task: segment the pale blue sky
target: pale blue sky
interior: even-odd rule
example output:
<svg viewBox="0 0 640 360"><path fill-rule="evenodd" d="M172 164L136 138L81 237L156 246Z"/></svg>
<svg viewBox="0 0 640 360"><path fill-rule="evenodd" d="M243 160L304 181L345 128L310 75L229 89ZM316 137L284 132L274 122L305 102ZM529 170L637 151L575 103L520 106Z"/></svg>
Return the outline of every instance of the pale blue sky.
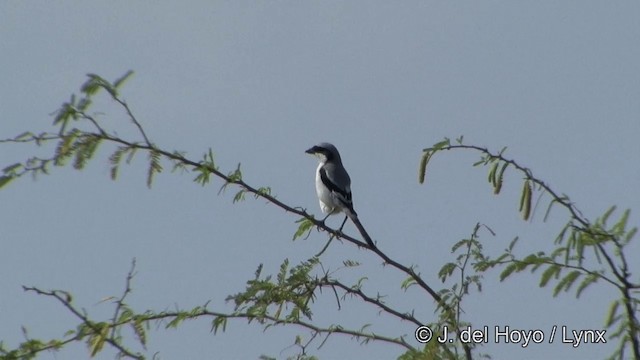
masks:
<svg viewBox="0 0 640 360"><path fill-rule="evenodd" d="M195 161L211 146L222 169L232 170L241 161L247 183L271 187L281 201L319 213L313 185L316 162L303 151L321 140L336 144L351 175L356 210L381 249L403 263L416 265L433 288L441 288L436 272L450 258L450 246L470 233L476 222L486 223L497 235L481 237L488 252L495 254L520 235L522 253L547 249L567 217L556 210L548 223L521 221L517 209L521 176L509 173L501 196L493 196L484 170L473 168L474 155L450 153L433 158L426 185L417 185L417 167L421 150L446 136L498 150L502 148L561 193L567 193L591 220L612 205L638 210L640 110L640 5L637 1L483 2L372 1L256 2L227 1L169 2L0 2L0 139L28 131L52 130L50 114L80 86L89 71L113 80L131 69L136 72L122 93L156 145L169 150L183 150ZM22 339L20 326L25 325L34 337L58 337L77 324L74 318L51 300L22 292L21 284L68 290L94 317L111 316L112 306L100 300L121 293L132 257L139 261L131 303L138 311L193 307L211 300L210 308L230 311L223 298L242 290L260 262L273 274L286 257L294 264L312 256L324 245L325 235L314 231L308 240L291 242L297 218L263 201L251 200L232 206L233 191L217 196L219 182L203 188L193 183L190 175L162 173L151 190L146 189L143 160L122 168L119 181L110 181L106 147L86 170L59 169L35 182L25 178L0 191L0 236L4 249L0 254L0 339L13 346ZM497 271L486 275L484 292L470 296L464 310L475 326L502 326L549 331L553 324L580 329L601 329L612 291L602 283L588 290L578 302L569 294L553 300L549 290L537 288L537 277L519 276L517 281L499 283ZM151 333L148 356L158 351L162 359L255 358L262 354L284 358L295 353L288 347L298 333L308 339L309 333L298 329L262 329L241 321L231 322L226 333L212 336L208 321L195 321L175 330ZM347 280L369 275L366 290L389 294L389 301L432 321L434 303L413 289L406 294L398 289L402 277L365 251L335 242L323 257L325 265L335 269L347 258L362 261L360 270L342 273ZM314 307L315 319L324 326L340 321L354 328L373 322L377 332L387 335L412 334L414 327L379 316L376 310L352 301L336 312L333 294L322 293ZM573 347L557 343L528 346L487 344L481 350L498 359L603 358L616 344ZM346 337L333 336L316 354L324 358L395 358L403 349L381 344L360 345ZM132 134L125 117L110 103L94 108L122 137ZM1 145L0 166L8 165L44 150ZM57 354L42 354L41 359L85 358L87 353L81 344ZM632 213L631 224L638 224L638 214ZM98 358L113 358L109 350Z"/></svg>

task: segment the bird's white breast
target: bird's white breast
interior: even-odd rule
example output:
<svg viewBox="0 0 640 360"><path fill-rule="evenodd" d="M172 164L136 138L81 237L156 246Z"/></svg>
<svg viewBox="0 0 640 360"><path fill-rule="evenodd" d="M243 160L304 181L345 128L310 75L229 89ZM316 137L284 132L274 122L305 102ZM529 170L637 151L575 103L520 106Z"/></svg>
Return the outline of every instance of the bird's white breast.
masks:
<svg viewBox="0 0 640 360"><path fill-rule="evenodd" d="M336 206L334 197L332 193L324 184L320 176L320 169L325 164L320 163L316 171L316 178L315 180L317 196L318 196L321 209L323 213L327 214L331 213L335 211L340 211L340 207Z"/></svg>

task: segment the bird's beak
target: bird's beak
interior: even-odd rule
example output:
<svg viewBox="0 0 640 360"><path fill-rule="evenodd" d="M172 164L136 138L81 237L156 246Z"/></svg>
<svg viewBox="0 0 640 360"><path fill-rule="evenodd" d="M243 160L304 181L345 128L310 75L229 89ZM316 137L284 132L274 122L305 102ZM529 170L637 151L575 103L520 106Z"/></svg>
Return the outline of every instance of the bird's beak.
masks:
<svg viewBox="0 0 640 360"><path fill-rule="evenodd" d="M316 152L316 146L315 146L311 148L306 150L305 153L310 154L315 154Z"/></svg>

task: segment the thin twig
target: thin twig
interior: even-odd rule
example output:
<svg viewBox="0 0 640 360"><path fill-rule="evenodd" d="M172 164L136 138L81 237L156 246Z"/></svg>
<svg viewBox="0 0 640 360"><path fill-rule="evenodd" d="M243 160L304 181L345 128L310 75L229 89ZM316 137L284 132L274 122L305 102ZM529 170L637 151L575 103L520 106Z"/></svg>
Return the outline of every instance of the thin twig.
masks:
<svg viewBox="0 0 640 360"><path fill-rule="evenodd" d="M134 273L136 265L136 259L135 256L132 260L130 271L127 274L125 290L120 298L116 303L116 308L112 319L112 323L116 323L121 310L124 305L124 301L128 294L132 291L131 282L135 275ZM111 336L114 337L116 329L115 326L112 330Z"/></svg>

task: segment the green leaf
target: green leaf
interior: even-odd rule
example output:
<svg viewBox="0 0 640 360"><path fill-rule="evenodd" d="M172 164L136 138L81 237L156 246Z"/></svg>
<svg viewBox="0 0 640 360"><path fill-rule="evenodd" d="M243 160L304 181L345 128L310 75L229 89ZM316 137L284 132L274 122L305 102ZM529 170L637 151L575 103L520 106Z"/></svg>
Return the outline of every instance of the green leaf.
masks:
<svg viewBox="0 0 640 360"><path fill-rule="evenodd" d="M544 216L543 219L544 222L546 222L549 216L551 209L556 202L558 202L557 199L553 198L555 199L551 200L548 206Z"/></svg>
<svg viewBox="0 0 640 360"><path fill-rule="evenodd" d="M254 274L255 276L255 280L259 279L263 269L263 263L259 264Z"/></svg>
<svg viewBox="0 0 640 360"><path fill-rule="evenodd" d="M611 232L612 232L617 236L622 236L625 232L626 227L629 215L630 215L630 209L626 209L623 214L617 223L612 226Z"/></svg>
<svg viewBox="0 0 640 360"><path fill-rule="evenodd" d="M101 88L105 90L113 97L117 97L117 92L115 88L106 80L98 75L89 73L91 74L86 74L89 78L81 88L81 91L89 96L95 95Z"/></svg>
<svg viewBox="0 0 640 360"><path fill-rule="evenodd" d="M416 280L411 276L408 276L401 284L401 289L406 290L410 287L416 284Z"/></svg>
<svg viewBox="0 0 640 360"><path fill-rule="evenodd" d="M616 209L617 207L614 205L609 208L602 217L601 220L601 221L604 226L608 220L608 219Z"/></svg>
<svg viewBox="0 0 640 360"><path fill-rule="evenodd" d="M244 189L240 189L235 195L232 202L235 203L240 201L244 201L245 199L245 191Z"/></svg>
<svg viewBox="0 0 640 360"><path fill-rule="evenodd" d="M561 267L557 265L551 265L545 270L541 276L539 287L545 287L552 276L554 276L557 278L560 273L561 269Z"/></svg>
<svg viewBox="0 0 640 360"><path fill-rule="evenodd" d="M368 281L368 277L362 277L356 282L358 283L351 288L357 289L361 289L361 288L365 281Z"/></svg>
<svg viewBox="0 0 640 360"><path fill-rule="evenodd" d="M433 153L429 151L425 151L422 156L421 159L419 167L418 179L420 184L423 184L425 179L426 171L426 167L430 158L432 154Z"/></svg>
<svg viewBox="0 0 640 360"><path fill-rule="evenodd" d="M77 106L77 110L80 112L86 112L87 109L91 106L92 102L90 98L86 97L87 98L82 98L79 102Z"/></svg>
<svg viewBox="0 0 640 360"><path fill-rule="evenodd" d="M523 259L522 260L518 266L519 267L519 271L524 269L530 265L534 265L544 263L545 259L541 257L542 253L539 253L535 254L530 254Z"/></svg>
<svg viewBox="0 0 640 360"><path fill-rule="evenodd" d="M141 318L136 318L131 324L134 332L143 346L146 346L147 341L146 332L144 328L144 323Z"/></svg>
<svg viewBox="0 0 640 360"><path fill-rule="evenodd" d="M236 170L233 171L228 174L230 184L231 183L235 183L241 181L242 181L241 163L238 163Z"/></svg>
<svg viewBox="0 0 640 360"><path fill-rule="evenodd" d="M147 188L151 188L154 176L156 173L160 173L163 169L160 163L160 158L161 154L157 151L151 150L149 153L149 166L147 180Z"/></svg>
<svg viewBox="0 0 640 360"><path fill-rule="evenodd" d="M113 87L117 89L118 88L135 73L131 70L129 70L121 77L115 80L113 84Z"/></svg>
<svg viewBox="0 0 640 360"><path fill-rule="evenodd" d="M566 275L564 278L560 280L554 289L553 294L554 298L558 295L560 291L564 290L565 292L569 290L575 281L581 274L582 273L578 270L574 270Z"/></svg>
<svg viewBox="0 0 640 360"><path fill-rule="evenodd" d="M176 328L177 328L182 321L186 318L186 315L183 313L178 313L165 327L165 329Z"/></svg>
<svg viewBox="0 0 640 360"><path fill-rule="evenodd" d="M109 162L113 165L117 165L120 163L122 156L128 149L128 147L122 146L120 146L115 150L109 158Z"/></svg>
<svg viewBox="0 0 640 360"><path fill-rule="evenodd" d="M470 246L469 244L470 240L466 239L462 239L457 242L452 246L451 253L455 253L457 249L461 247L462 246L466 246L464 245Z"/></svg>
<svg viewBox="0 0 640 360"><path fill-rule="evenodd" d="M215 168L215 164L214 155L211 148L208 149L208 154L206 154L205 155L205 161L208 161L210 165L214 168ZM207 155L208 155L208 159L207 160Z"/></svg>
<svg viewBox="0 0 640 360"><path fill-rule="evenodd" d="M505 162L500 170L496 179L496 182L494 186L494 194L499 194L501 190L503 183L503 176L505 171L509 164L510 163Z"/></svg>
<svg viewBox="0 0 640 360"><path fill-rule="evenodd" d="M499 162L497 161L495 161L491 167L488 176L488 182L492 184L494 187L496 184L496 173L498 168Z"/></svg>
<svg viewBox="0 0 640 360"><path fill-rule="evenodd" d="M277 277L279 284L283 284L284 283L286 278L286 274L289 268L289 260L285 258L280 267L280 270L277 276Z"/></svg>
<svg viewBox="0 0 640 360"><path fill-rule="evenodd" d="M124 146L120 146L115 150L109 158L109 161L112 165L111 169L110 174L112 180L116 180L117 178L119 167L121 160L123 154L131 150L132 149Z"/></svg>
<svg viewBox="0 0 640 360"><path fill-rule="evenodd" d="M529 218L531 209L531 203L532 191L530 181L526 180L524 183L520 201L520 210L523 214L523 218L526 222Z"/></svg>
<svg viewBox="0 0 640 360"><path fill-rule="evenodd" d="M525 200L525 194L527 186L527 182L525 181L523 185L523 188L521 192L521 196L519 206L519 211L522 212L524 208Z"/></svg>
<svg viewBox="0 0 640 360"><path fill-rule="evenodd" d="M66 159L73 155L73 151L80 151L79 144L85 144L80 141L75 144L73 143L76 139L78 132L74 129L64 136L59 142L55 152L54 165L59 166L64 166Z"/></svg>
<svg viewBox="0 0 640 360"><path fill-rule="evenodd" d="M130 147L132 148L129 148L129 153L126 160L126 164L128 165L132 162L133 158L137 152L138 148L134 147Z"/></svg>
<svg viewBox="0 0 640 360"><path fill-rule="evenodd" d="M12 180L14 179L14 176L0 176L0 189L5 186Z"/></svg>
<svg viewBox="0 0 640 360"><path fill-rule="evenodd" d="M86 75L90 78L81 86L81 92L82 92L89 96L94 95L99 91L101 81L104 82L104 80L97 75L93 74L88 74Z"/></svg>
<svg viewBox="0 0 640 360"><path fill-rule="evenodd" d="M569 223L564 226L554 241L554 244L559 245L564 241L566 233L567 230L571 228L571 224Z"/></svg>
<svg viewBox="0 0 640 360"><path fill-rule="evenodd" d="M89 340L90 346L91 357L95 357L103 348L103 347L108 335L109 327L107 324L101 323L96 325L97 329L98 327L98 332L93 335Z"/></svg>
<svg viewBox="0 0 640 360"><path fill-rule="evenodd" d="M581 282L576 291L576 298L579 298L582 292L590 285L598 281L598 276L594 274L589 274L589 275L585 277L585 279Z"/></svg>
<svg viewBox="0 0 640 360"><path fill-rule="evenodd" d="M485 162L484 158L480 158L482 159L472 164L473 167L475 167L485 163Z"/></svg>
<svg viewBox="0 0 640 360"><path fill-rule="evenodd" d="M296 241L295 240L300 237L306 233L310 232L314 224L313 222L306 218L302 218L298 220L295 222L300 224L294 235L292 240Z"/></svg>
<svg viewBox="0 0 640 360"><path fill-rule="evenodd" d="M67 124L70 119L75 119L77 116L76 111L74 107L75 98L73 95L70 103L63 103L58 111L57 109L56 115L53 122L53 125L61 124L59 133L63 134L66 128ZM37 140L37 136L32 134L32 137Z"/></svg>
<svg viewBox="0 0 640 360"><path fill-rule="evenodd" d="M503 281L515 271L518 267L519 266L515 263L511 263L501 272L500 276L500 280L501 282Z"/></svg>
<svg viewBox="0 0 640 360"><path fill-rule="evenodd" d="M620 303L617 299L611 303L605 323L605 325L607 328L613 325L619 318L617 317L616 316Z"/></svg>
<svg viewBox="0 0 640 360"><path fill-rule="evenodd" d="M450 140L447 138L445 138L445 140L439 142L433 145L431 149L435 151L437 151L441 149L450 145Z"/></svg>
<svg viewBox="0 0 640 360"><path fill-rule="evenodd" d="M580 236L578 240L575 244L576 254L578 261L578 265L581 266L584 258L583 254L584 256L585 241L583 241L584 237L585 236Z"/></svg>
<svg viewBox="0 0 640 360"><path fill-rule="evenodd" d="M83 169L88 161L92 158L94 154L102 140L100 138L93 136L87 136L77 140L72 146L76 148L75 151L75 157L73 167L78 170Z"/></svg>
<svg viewBox="0 0 640 360"><path fill-rule="evenodd" d="M449 277L454 272L457 266L455 263L447 263L441 268L438 275L442 282L444 282L448 276Z"/></svg>
<svg viewBox="0 0 640 360"><path fill-rule="evenodd" d="M257 198L261 196L271 196L271 188L269 187L259 187L257 190L257 194L253 195Z"/></svg>
<svg viewBox="0 0 640 360"><path fill-rule="evenodd" d="M211 174L208 168L204 166L200 166L195 169L195 170L200 173L194 178L194 182L198 183L202 186L206 185L210 180L210 174Z"/></svg>
<svg viewBox="0 0 640 360"><path fill-rule="evenodd" d="M344 260L343 263L344 266L347 267L357 267L361 265L359 262L352 260Z"/></svg>
<svg viewBox="0 0 640 360"><path fill-rule="evenodd" d="M633 227L625 236L624 241L625 244L630 242L635 235L637 233L638 229L637 227Z"/></svg>

